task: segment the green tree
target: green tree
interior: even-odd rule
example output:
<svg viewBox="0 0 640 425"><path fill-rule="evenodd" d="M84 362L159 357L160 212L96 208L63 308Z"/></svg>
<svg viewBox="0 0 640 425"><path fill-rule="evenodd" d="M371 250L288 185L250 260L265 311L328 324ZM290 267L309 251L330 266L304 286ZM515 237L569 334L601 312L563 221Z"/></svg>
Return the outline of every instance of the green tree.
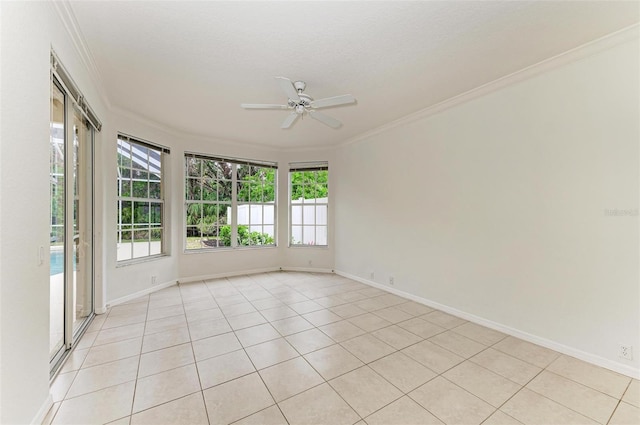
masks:
<svg viewBox="0 0 640 425"><path fill-rule="evenodd" d="M320 170L318 171L297 171L291 173L291 188L292 190L291 199L296 200L301 198L306 199L324 198L328 196L328 170Z"/></svg>

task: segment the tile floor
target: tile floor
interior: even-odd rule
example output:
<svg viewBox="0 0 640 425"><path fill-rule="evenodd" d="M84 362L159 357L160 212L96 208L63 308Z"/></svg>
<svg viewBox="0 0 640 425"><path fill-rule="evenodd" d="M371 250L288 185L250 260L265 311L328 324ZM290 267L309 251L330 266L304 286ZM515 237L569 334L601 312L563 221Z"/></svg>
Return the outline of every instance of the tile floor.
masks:
<svg viewBox="0 0 640 425"><path fill-rule="evenodd" d="M638 381L483 327L405 299L335 275L285 272L277 272L183 284L111 308L108 313L95 319L51 387L55 403L47 417L45 424L265 424L367 425L392 424L640 424L640 386Z"/></svg>

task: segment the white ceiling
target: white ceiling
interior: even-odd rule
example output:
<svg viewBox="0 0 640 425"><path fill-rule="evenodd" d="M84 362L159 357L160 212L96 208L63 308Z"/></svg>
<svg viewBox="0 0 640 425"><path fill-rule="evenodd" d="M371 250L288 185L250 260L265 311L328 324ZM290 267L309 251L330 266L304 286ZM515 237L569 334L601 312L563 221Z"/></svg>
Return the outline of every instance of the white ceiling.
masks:
<svg viewBox="0 0 640 425"><path fill-rule="evenodd" d="M98 68L110 104L182 132L279 148L302 148L335 145L380 126L615 31L638 22L639 2L530 1L464 2L451 1L407 2L300 2L75 1L70 3L80 30ZM316 99L349 93L357 97L358 104L323 110L345 124L337 131L306 117L287 131L279 128L288 111L248 111L240 108L240 103L286 103L286 98L276 83L275 76L307 81L306 92Z"/></svg>

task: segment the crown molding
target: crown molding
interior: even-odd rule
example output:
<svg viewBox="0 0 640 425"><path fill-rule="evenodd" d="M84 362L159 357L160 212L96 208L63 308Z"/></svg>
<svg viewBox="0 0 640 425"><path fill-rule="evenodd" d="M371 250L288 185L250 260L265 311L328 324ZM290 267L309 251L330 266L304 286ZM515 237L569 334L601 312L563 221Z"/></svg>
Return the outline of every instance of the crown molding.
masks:
<svg viewBox="0 0 640 425"><path fill-rule="evenodd" d="M339 143L334 147L338 148L364 141L374 136L428 117L488 94L570 63L574 62L621 44L638 38L640 33L640 24L635 24L617 31L527 67L460 94L406 116L383 125Z"/></svg>
<svg viewBox="0 0 640 425"><path fill-rule="evenodd" d="M51 1L53 8L60 19L63 25L64 30L71 40L75 50L82 63L89 74L90 78L93 82L94 86L106 108L110 110L112 105L104 89L104 80L100 71L80 29L70 4L68 0Z"/></svg>
<svg viewBox="0 0 640 425"><path fill-rule="evenodd" d="M168 135L178 139L189 139L194 141L207 142L214 142L221 145L237 147L239 145L246 147L251 147L265 151L276 152L286 151L286 149L263 145L245 141L228 139L212 136L193 133L183 129L167 126L133 111L115 106L109 108L112 114L135 121L158 131L164 132Z"/></svg>

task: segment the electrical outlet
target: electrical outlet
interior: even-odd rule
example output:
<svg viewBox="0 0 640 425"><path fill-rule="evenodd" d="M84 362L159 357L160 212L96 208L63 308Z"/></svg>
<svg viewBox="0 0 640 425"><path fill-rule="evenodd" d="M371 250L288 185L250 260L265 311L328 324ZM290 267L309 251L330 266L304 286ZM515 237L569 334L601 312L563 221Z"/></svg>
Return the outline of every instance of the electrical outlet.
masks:
<svg viewBox="0 0 640 425"><path fill-rule="evenodd" d="M312 260L308 260L308 265L311 266L312 266Z"/></svg>
<svg viewBox="0 0 640 425"><path fill-rule="evenodd" d="M151 277L151 283L152 285L156 285L157 283L157 276L153 275Z"/></svg>
<svg viewBox="0 0 640 425"><path fill-rule="evenodd" d="M620 345L620 348L619 357L629 360L633 360L633 355L632 346L624 345Z"/></svg>
<svg viewBox="0 0 640 425"><path fill-rule="evenodd" d="M369 274L369 276L370 280L374 280L374 276L375 276L373 271L372 270Z"/></svg>
<svg viewBox="0 0 640 425"><path fill-rule="evenodd" d="M391 276L389 278L389 283L390 285L394 285L395 284L394 282L394 278L395 277Z"/></svg>

